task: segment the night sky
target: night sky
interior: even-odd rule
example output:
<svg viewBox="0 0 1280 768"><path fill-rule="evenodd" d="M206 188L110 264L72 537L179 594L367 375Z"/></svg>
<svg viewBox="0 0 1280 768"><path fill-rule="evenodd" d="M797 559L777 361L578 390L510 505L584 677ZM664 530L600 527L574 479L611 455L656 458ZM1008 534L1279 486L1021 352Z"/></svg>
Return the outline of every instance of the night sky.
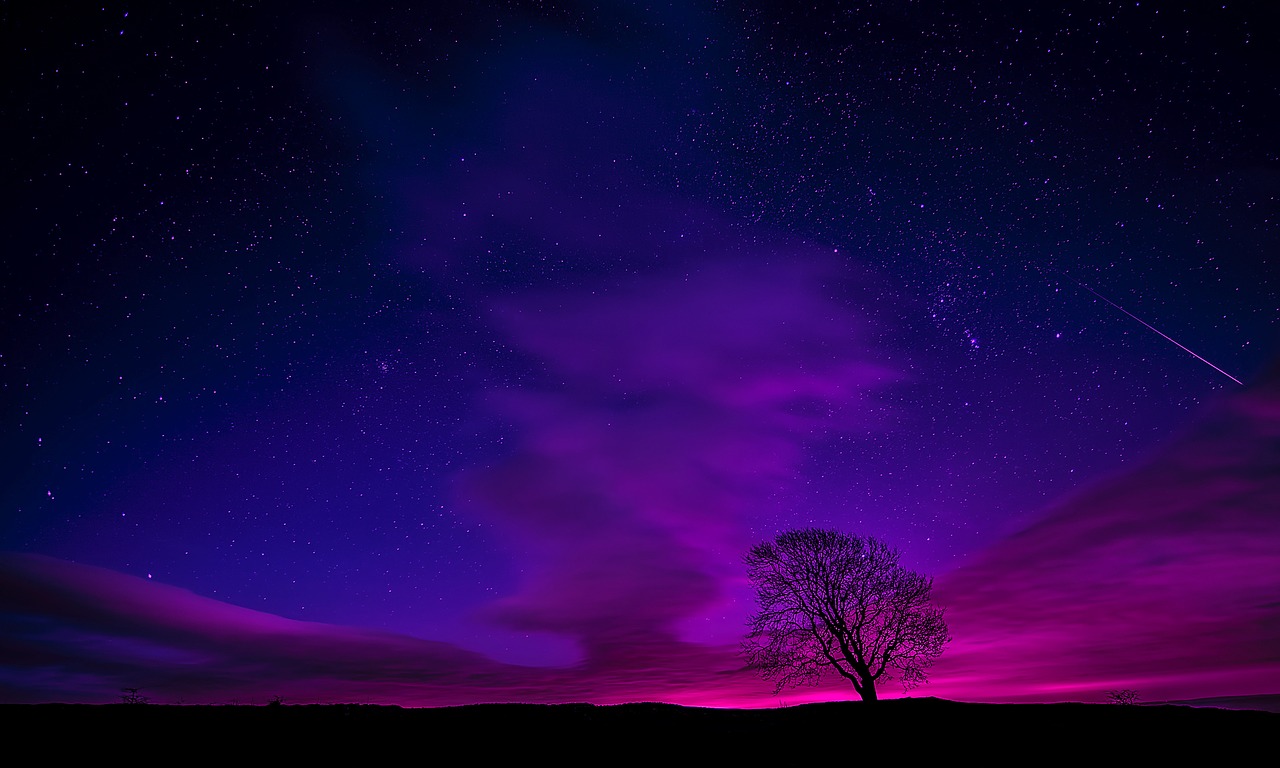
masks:
<svg viewBox="0 0 1280 768"><path fill-rule="evenodd" d="M818 526L884 539L934 582L955 639L916 694L975 701L1104 701L1108 690L1135 689L1147 700L1280 692L1280 321L1276 256L1280 238L1280 30L1266 3L1068 2L1058 4L920 0L820 4L511 2L461 3L7 3L0 9L5 217L0 310L0 700L111 702L126 685L161 703L370 702L418 706L486 701L655 701L714 706L767 706L855 696L847 682L775 693L737 653L753 603L743 558L749 546L792 528Z"/></svg>

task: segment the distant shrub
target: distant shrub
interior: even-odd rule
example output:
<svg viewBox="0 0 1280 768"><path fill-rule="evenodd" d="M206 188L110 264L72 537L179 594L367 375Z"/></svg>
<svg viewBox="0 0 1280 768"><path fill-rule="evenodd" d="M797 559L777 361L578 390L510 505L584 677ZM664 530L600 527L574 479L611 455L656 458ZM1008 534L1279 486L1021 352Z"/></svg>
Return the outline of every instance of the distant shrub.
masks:
<svg viewBox="0 0 1280 768"><path fill-rule="evenodd" d="M138 688L122 688L120 696L122 703L135 705L142 704L146 704L149 700L149 698L140 694Z"/></svg>
<svg viewBox="0 0 1280 768"><path fill-rule="evenodd" d="M1137 703L1139 696L1137 690L1127 689L1107 691L1107 698L1111 703L1121 705L1132 705Z"/></svg>

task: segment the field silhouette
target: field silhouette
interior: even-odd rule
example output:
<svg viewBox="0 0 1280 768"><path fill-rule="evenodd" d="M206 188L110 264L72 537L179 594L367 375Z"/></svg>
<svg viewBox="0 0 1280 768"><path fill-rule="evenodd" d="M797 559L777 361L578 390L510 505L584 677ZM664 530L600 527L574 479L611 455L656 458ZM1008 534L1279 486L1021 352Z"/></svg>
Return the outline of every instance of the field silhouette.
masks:
<svg viewBox="0 0 1280 768"><path fill-rule="evenodd" d="M246 705L64 704L4 705L0 715L13 744L46 733L46 754L83 758L188 759L251 761L309 759L377 764L381 759L448 765L541 759L598 764L639 764L701 756L748 766L776 760L792 765L813 760L915 764L921 758L978 757L990 764L1033 764L1064 761L1170 760L1182 765L1193 758L1221 766L1273 760L1280 719L1278 712L1181 705L1049 704L974 704L930 698L908 698L869 703L851 701L766 709L717 709L650 703L601 706L588 704L490 704L429 708L351 704L250 706Z"/></svg>

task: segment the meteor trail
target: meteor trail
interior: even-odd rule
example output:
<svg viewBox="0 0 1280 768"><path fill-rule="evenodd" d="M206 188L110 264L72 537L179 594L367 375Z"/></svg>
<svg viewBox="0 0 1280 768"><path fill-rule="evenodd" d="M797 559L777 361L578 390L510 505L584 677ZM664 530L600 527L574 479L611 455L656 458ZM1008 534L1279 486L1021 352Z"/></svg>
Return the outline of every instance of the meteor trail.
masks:
<svg viewBox="0 0 1280 768"><path fill-rule="evenodd" d="M1115 302L1104 296L1061 270L1055 270L1098 298L1104 301L1151 330L1236 383L1243 386L1243 382L1233 376L1145 321L1127 310Z"/></svg>

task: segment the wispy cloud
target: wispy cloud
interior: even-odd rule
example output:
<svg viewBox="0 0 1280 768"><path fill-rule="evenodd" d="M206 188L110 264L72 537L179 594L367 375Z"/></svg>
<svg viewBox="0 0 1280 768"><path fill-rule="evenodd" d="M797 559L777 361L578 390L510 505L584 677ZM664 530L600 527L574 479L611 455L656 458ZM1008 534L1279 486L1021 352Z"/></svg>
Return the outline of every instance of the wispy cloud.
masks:
<svg viewBox="0 0 1280 768"><path fill-rule="evenodd" d="M747 521L761 499L794 475L806 439L834 428L866 427L873 394L896 375L870 358L861 319L832 298L832 269L809 253L791 252L767 260L692 266L593 291L538 294L498 304L495 314L500 328L545 371L546 387L493 392L491 406L518 426L519 446L491 467L465 474L462 497L480 504L504 531L527 576L518 593L495 604L493 614L516 628L569 634L579 639L590 654L618 654L629 644L671 637L678 623L712 606L723 594L724 582L739 579L741 553L750 545Z"/></svg>

